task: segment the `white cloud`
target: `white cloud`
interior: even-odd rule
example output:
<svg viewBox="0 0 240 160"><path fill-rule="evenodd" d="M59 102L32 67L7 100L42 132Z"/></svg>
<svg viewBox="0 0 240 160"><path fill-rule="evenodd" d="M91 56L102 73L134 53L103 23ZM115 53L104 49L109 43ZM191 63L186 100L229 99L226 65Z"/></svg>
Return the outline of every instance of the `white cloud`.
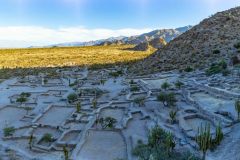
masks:
<svg viewBox="0 0 240 160"><path fill-rule="evenodd" d="M136 35L147 32L151 31L152 29L147 28L143 29L135 29L129 28L113 30L111 29L106 29L102 28L96 29L89 29L82 27L73 27L53 29L49 28L34 26L10 26L8 27L0 27L0 47L4 48L21 47L37 46L53 44L68 42L81 42L94 40L103 39L111 37L124 36L129 36Z"/></svg>

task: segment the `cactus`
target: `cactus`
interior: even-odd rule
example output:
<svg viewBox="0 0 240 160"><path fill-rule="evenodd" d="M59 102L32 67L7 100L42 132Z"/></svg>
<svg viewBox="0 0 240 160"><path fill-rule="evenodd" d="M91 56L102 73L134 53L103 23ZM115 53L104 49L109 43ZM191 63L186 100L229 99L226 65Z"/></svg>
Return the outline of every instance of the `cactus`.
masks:
<svg viewBox="0 0 240 160"><path fill-rule="evenodd" d="M92 105L95 110L97 107L97 99L95 97L92 102Z"/></svg>
<svg viewBox="0 0 240 160"><path fill-rule="evenodd" d="M175 140L174 142L174 138L172 134L173 133L168 132L170 133L167 133L167 136L165 142L165 146L167 150L168 155L170 158L170 154L174 149L176 145Z"/></svg>
<svg viewBox="0 0 240 160"><path fill-rule="evenodd" d="M171 120L171 124L174 124L175 120L176 122L176 117L177 111L175 111L171 110L169 114L169 116Z"/></svg>
<svg viewBox="0 0 240 160"><path fill-rule="evenodd" d="M80 113L81 107L81 103L79 103L81 102L77 103L76 107L77 113Z"/></svg>
<svg viewBox="0 0 240 160"><path fill-rule="evenodd" d="M63 149L64 154L64 158L65 160L69 160L69 151L68 151L66 146L64 146Z"/></svg>
<svg viewBox="0 0 240 160"><path fill-rule="evenodd" d="M32 147L33 137L33 134L31 134L29 138L29 148L31 151Z"/></svg>
<svg viewBox="0 0 240 160"><path fill-rule="evenodd" d="M216 145L219 145L223 139L224 135L223 134L222 129L220 125L221 124L219 124L216 129L216 131L215 135L216 133L215 137L215 141Z"/></svg>
<svg viewBox="0 0 240 160"><path fill-rule="evenodd" d="M235 103L235 109L237 112L238 116L238 120L240 120L240 100L237 100Z"/></svg>
<svg viewBox="0 0 240 160"><path fill-rule="evenodd" d="M206 124L205 127L202 127L202 124L200 128L198 128L198 135L196 137L196 141L199 147L199 150L201 150L203 154L202 159L205 160L206 154L207 151L211 148L212 142L212 137L210 131L210 124Z"/></svg>

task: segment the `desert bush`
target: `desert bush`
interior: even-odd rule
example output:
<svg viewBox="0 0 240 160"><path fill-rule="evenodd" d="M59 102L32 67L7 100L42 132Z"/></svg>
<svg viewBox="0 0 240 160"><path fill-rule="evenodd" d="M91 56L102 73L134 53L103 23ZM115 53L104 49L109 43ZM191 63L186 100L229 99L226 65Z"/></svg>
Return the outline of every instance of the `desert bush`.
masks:
<svg viewBox="0 0 240 160"><path fill-rule="evenodd" d="M175 84L175 85L179 90L184 84L184 83L178 80Z"/></svg>
<svg viewBox="0 0 240 160"><path fill-rule="evenodd" d="M186 72L192 72L194 69L192 67L189 66L183 70Z"/></svg>
<svg viewBox="0 0 240 160"><path fill-rule="evenodd" d="M140 88L137 86L132 86L130 89L131 92L135 92L140 91Z"/></svg>
<svg viewBox="0 0 240 160"><path fill-rule="evenodd" d="M4 135L5 137L12 136L14 134L15 130L15 128L13 127L7 127L3 129Z"/></svg>
<svg viewBox="0 0 240 160"><path fill-rule="evenodd" d="M53 136L49 133L45 133L42 138L43 141L46 142L53 142L54 141Z"/></svg>
<svg viewBox="0 0 240 160"><path fill-rule="evenodd" d="M114 128L116 123L117 123L117 120L115 118L109 117L105 117L107 118L100 118L98 123L100 123L103 129L109 128L110 129Z"/></svg>
<svg viewBox="0 0 240 160"><path fill-rule="evenodd" d="M23 92L19 95L22 97L30 97L31 95L32 94L25 92Z"/></svg>
<svg viewBox="0 0 240 160"><path fill-rule="evenodd" d="M171 85L167 82L164 82L161 86L162 89L167 90L169 88L170 88Z"/></svg>
<svg viewBox="0 0 240 160"><path fill-rule="evenodd" d="M235 44L234 43L234 47L237 49L240 49L240 42L239 42Z"/></svg>
<svg viewBox="0 0 240 160"><path fill-rule="evenodd" d="M27 98L25 97L20 97L18 98L17 98L16 102L23 103L27 101Z"/></svg>
<svg viewBox="0 0 240 160"><path fill-rule="evenodd" d="M139 105L139 107L146 105L145 104L145 102L146 98L144 97L139 97L133 100L133 102Z"/></svg>
<svg viewBox="0 0 240 160"><path fill-rule="evenodd" d="M175 145L174 137L171 133L167 132L158 126L155 126L150 132L148 139L148 143L144 144L140 141L139 140L137 146L133 149L132 154L138 157L139 160L198 160L200 159L191 154L187 151L183 153L178 152L174 150L176 143Z"/></svg>
<svg viewBox="0 0 240 160"><path fill-rule="evenodd" d="M213 54L219 54L220 52L220 50L216 50L218 49L214 50L213 49Z"/></svg>
<svg viewBox="0 0 240 160"><path fill-rule="evenodd" d="M223 60L217 63L214 63L210 66L211 67L206 70L206 75L210 76L211 75L221 73L225 75L227 75L228 72L227 67L227 63Z"/></svg>
<svg viewBox="0 0 240 160"><path fill-rule="evenodd" d="M77 100L78 96L76 95L78 94L72 93L70 94L69 94L67 98L69 102L73 102Z"/></svg>
<svg viewBox="0 0 240 160"><path fill-rule="evenodd" d="M161 93L157 96L157 100L163 103L164 106L175 106L175 105L177 101L174 93Z"/></svg>

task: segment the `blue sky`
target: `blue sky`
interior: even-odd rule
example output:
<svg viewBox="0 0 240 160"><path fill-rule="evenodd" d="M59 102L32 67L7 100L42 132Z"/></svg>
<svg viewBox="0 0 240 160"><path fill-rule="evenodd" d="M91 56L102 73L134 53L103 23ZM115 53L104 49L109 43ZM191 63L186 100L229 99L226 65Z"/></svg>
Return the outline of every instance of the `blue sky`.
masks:
<svg viewBox="0 0 240 160"><path fill-rule="evenodd" d="M203 19L219 11L222 11L240 5L240 0L0 0L0 47L20 47L30 45L42 45L49 44L54 42L58 43L76 41L85 41L106 38L110 36L118 36L123 35L127 36L142 33L153 29L166 28L174 28L189 25L194 25L198 23ZM12 46L8 46L11 41Z"/></svg>

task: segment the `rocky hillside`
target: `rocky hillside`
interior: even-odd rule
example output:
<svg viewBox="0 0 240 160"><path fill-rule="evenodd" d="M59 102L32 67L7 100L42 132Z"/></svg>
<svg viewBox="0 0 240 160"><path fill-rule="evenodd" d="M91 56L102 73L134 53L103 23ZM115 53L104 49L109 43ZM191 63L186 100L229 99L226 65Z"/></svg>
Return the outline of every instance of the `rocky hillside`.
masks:
<svg viewBox="0 0 240 160"><path fill-rule="evenodd" d="M151 45L151 46L157 49L160 49L166 46L167 44L167 42L162 38L156 38L152 40L148 43Z"/></svg>
<svg viewBox="0 0 240 160"><path fill-rule="evenodd" d="M133 66L138 70L142 67L141 71L152 72L167 70L179 69L194 68L205 68L214 62L217 62L223 59L227 61L230 65L232 57L237 57L240 53L240 6L226 11L217 13L211 17L204 20L198 25L181 35L169 43L164 48L157 51L149 57Z"/></svg>
<svg viewBox="0 0 240 160"><path fill-rule="evenodd" d="M174 29L167 29L155 30L151 32L142 34L142 35L128 37L121 39L127 44L134 44L136 45L145 42L149 42L157 38L159 38L163 39L167 42L169 42L177 37L183 33L187 31L193 27L191 26L187 26L183 27Z"/></svg>

